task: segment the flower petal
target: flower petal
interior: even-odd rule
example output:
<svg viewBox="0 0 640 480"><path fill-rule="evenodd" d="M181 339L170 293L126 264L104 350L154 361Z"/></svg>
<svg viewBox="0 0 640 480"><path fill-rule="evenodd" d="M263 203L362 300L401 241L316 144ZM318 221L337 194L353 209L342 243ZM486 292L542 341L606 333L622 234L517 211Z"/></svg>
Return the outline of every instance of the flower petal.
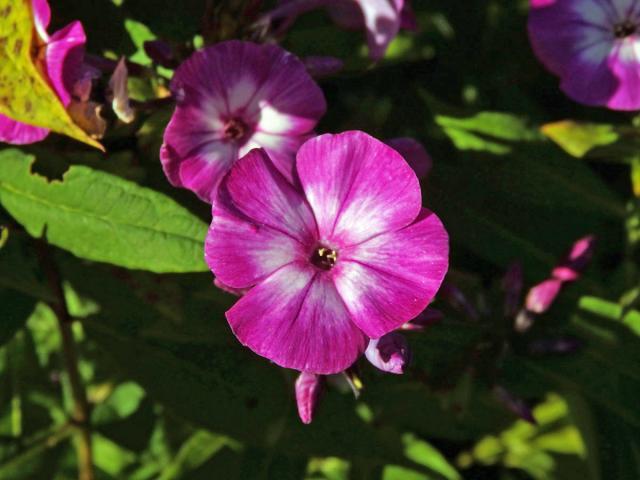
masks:
<svg viewBox="0 0 640 480"><path fill-rule="evenodd" d="M224 185L235 208L258 225L263 225L287 235L307 248L312 250L316 231L316 227L313 215L309 206L303 197L280 173L274 166L266 152L261 149L255 149L237 162L225 180Z"/></svg>
<svg viewBox="0 0 640 480"><path fill-rule="evenodd" d="M50 38L46 48L45 60L47 76L51 84L62 103L66 106L71 102L71 95L75 82L80 76L84 55L84 46L86 42L86 37L83 26L79 21L75 21L64 28L54 33Z"/></svg>
<svg viewBox="0 0 640 480"><path fill-rule="evenodd" d="M365 341L363 334L353 323L329 276L318 272L314 269L301 264L289 264L273 274L242 297L226 314L228 322L239 341L258 354L271 360L280 366L317 374L328 374L337 373L350 366L364 349Z"/></svg>
<svg viewBox="0 0 640 480"><path fill-rule="evenodd" d="M388 46L398 33L401 22L401 14L404 4L404 0L356 0L362 10L367 30L367 39L370 56L375 60L382 58Z"/></svg>
<svg viewBox="0 0 640 480"><path fill-rule="evenodd" d="M47 42L49 38L47 31L47 27L49 26L51 14L50 8L47 0L32 0L32 4L34 19L35 28L39 36L43 42Z"/></svg>
<svg viewBox="0 0 640 480"><path fill-rule="evenodd" d="M40 141L48 135L49 131L48 129L33 126L22 123L0 114L0 142L4 142L17 145L29 144Z"/></svg>
<svg viewBox="0 0 640 480"><path fill-rule="evenodd" d="M607 63L607 67L615 79L616 88L607 100L606 105L611 109L628 111L640 109L640 37L635 35L618 41L610 55Z"/></svg>
<svg viewBox="0 0 640 480"><path fill-rule="evenodd" d="M427 209L423 209L416 221L404 229L380 235L360 244L341 250L339 258L333 270L336 287L358 327L369 337L377 338L400 327L423 311L434 297L441 285L448 268L448 235L438 217Z"/></svg>
<svg viewBox="0 0 640 480"><path fill-rule="evenodd" d="M327 134L316 137L303 144L297 155L297 171L307 198L313 210L321 239L337 242L341 246L358 243L378 234L399 229L411 223L419 214L421 206L421 193L417 177L405 160L393 149L363 132L352 131L336 135Z"/></svg>
<svg viewBox="0 0 640 480"><path fill-rule="evenodd" d="M281 267L296 260L304 260L304 249L298 241L287 234L259 222L254 221L236 209L223 186L220 190L213 209L213 217L205 245L205 260L219 281L232 288L241 289L251 287Z"/></svg>

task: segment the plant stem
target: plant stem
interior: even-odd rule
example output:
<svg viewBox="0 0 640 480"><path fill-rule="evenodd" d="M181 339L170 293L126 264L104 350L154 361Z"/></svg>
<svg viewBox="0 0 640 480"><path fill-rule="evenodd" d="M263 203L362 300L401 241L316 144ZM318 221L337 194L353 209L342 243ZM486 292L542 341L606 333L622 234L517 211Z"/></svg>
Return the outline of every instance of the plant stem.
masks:
<svg viewBox="0 0 640 480"><path fill-rule="evenodd" d="M90 413L89 406L78 368L78 356L71 326L73 320L68 310L61 279L57 266L53 260L49 247L44 240L40 240L36 242L39 260L48 283L56 299L50 306L56 315L62 342L62 352L72 394L73 402L72 422L78 431L76 446L78 461L79 480L95 480L89 419Z"/></svg>

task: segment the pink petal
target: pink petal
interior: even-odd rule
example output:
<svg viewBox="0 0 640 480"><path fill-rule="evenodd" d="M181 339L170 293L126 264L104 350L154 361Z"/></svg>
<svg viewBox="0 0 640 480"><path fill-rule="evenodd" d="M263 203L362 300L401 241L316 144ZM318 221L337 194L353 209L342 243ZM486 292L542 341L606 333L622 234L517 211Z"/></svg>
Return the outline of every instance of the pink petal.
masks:
<svg viewBox="0 0 640 480"><path fill-rule="evenodd" d="M125 123L131 123L135 118L133 109L131 108L129 99L128 82L128 72L125 61L125 57L122 57L118 63L109 81L109 86L112 96L112 109L118 118Z"/></svg>
<svg viewBox="0 0 640 480"><path fill-rule="evenodd" d="M327 134L316 137L306 142L300 149L297 156L297 171L307 198L313 210L318 226L320 238L337 242L343 246L361 242L378 234L399 229L411 223L419 214L421 207L421 194L418 179L407 163L396 151L363 132L353 131L335 135Z"/></svg>
<svg viewBox="0 0 640 480"><path fill-rule="evenodd" d="M50 130L29 125L19 122L0 114L0 142L4 142L17 145L29 144L43 140L48 134Z"/></svg>
<svg viewBox="0 0 640 480"><path fill-rule="evenodd" d="M50 21L51 14L48 0L32 0L32 5L35 25L37 33L43 42L47 42L49 38L47 31Z"/></svg>
<svg viewBox="0 0 640 480"><path fill-rule="evenodd" d="M253 165L246 165L253 157L259 159L263 155L256 150L240 160L225 183L220 189L213 210L213 218L205 246L205 259L212 271L221 282L234 289L251 287L281 267L294 261L306 261L307 248L287 232L282 230L279 221L280 215L297 215L293 207L286 203L289 198L294 202L301 202L300 196L296 197L290 186L285 185L278 173L271 167L275 178L269 178L270 170L261 171ZM248 199L249 207L245 206L245 211L253 215L261 210L260 202L267 202L267 208L274 208L271 214L276 216L275 220L263 217L256 221L238 210L228 196L227 188L229 182L233 184L232 189L236 187L236 182L243 182L243 176L248 170L252 166L256 177L263 176L263 186L253 192L262 192L254 198ZM284 208L285 212L277 212L278 204ZM246 204L245 199L236 193L236 197ZM253 186L261 182L257 177ZM270 204L272 197L274 202Z"/></svg>
<svg viewBox="0 0 640 480"><path fill-rule="evenodd" d="M70 103L74 84L80 74L84 56L84 46L86 42L86 36L82 24L77 21L70 24L61 30L54 33L50 38L46 48L45 62L47 75L51 84L62 103L66 106Z"/></svg>
<svg viewBox="0 0 640 480"><path fill-rule="evenodd" d="M339 259L332 271L336 287L358 327L369 337L377 338L399 327L422 312L432 300L440 287L448 268L448 236L439 218L424 208L414 223L403 229L379 235L363 243L340 250Z"/></svg>
<svg viewBox="0 0 640 480"><path fill-rule="evenodd" d="M310 424L316 409L322 389L322 377L318 375L306 372L301 372L295 383L295 390L297 407L300 419L305 424Z"/></svg>
<svg viewBox="0 0 640 480"><path fill-rule="evenodd" d="M337 373L350 366L364 349L364 336L353 323L330 278L303 264L290 264L277 271L242 297L226 314L228 322L240 342L258 354L271 360L279 366L317 374L328 374Z"/></svg>
<svg viewBox="0 0 640 480"><path fill-rule="evenodd" d="M420 179L425 178L431 169L433 164L431 157L421 143L414 139L409 137L401 137L390 139L385 141L385 143L395 149L409 164L416 174Z"/></svg>
<svg viewBox="0 0 640 480"><path fill-rule="evenodd" d="M616 87L606 104L610 109L628 111L640 109L640 36L634 35L618 41L608 59L607 67L615 79Z"/></svg>
<svg viewBox="0 0 640 480"><path fill-rule="evenodd" d="M312 212L308 204L299 192L277 170L264 150L257 149L252 151L237 162L225 180L224 185L234 206L243 214L257 225L267 226L288 236L310 249L314 247L314 241L316 234L316 226Z"/></svg>
<svg viewBox="0 0 640 480"><path fill-rule="evenodd" d="M396 332L391 332L378 339L371 339L365 352L365 356L375 367L385 372L397 374L402 374L409 363L411 359L411 354L407 340L404 336Z"/></svg>
<svg viewBox="0 0 640 480"><path fill-rule="evenodd" d="M590 262L593 255L596 240L593 234L580 239L574 243L568 255L553 269L552 276L557 279L564 281L574 281L579 278Z"/></svg>
<svg viewBox="0 0 640 480"><path fill-rule="evenodd" d="M170 183L175 186L188 188L197 194L199 198L206 202L211 202L217 192L218 184L237 157L235 146L216 141L209 143L205 143L185 156L181 156L168 144L164 144L160 151L160 159L165 173Z"/></svg>
<svg viewBox="0 0 640 480"><path fill-rule="evenodd" d="M539 314L546 312L550 307L556 298L560 291L563 283L561 280L551 278L546 280L531 288L526 297L526 309L531 312Z"/></svg>

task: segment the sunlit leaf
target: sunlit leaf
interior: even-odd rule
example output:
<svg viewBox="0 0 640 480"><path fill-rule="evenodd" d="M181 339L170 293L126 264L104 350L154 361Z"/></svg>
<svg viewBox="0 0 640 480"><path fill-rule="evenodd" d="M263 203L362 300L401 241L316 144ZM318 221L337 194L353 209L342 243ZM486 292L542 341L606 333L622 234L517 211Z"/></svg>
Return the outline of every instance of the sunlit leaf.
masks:
<svg viewBox="0 0 640 480"><path fill-rule="evenodd" d="M617 141L619 136L612 125L605 124L581 123L570 120L565 120L557 122L545 124L541 128L542 133L552 140L572 156L580 158L596 147L608 145Z"/></svg>

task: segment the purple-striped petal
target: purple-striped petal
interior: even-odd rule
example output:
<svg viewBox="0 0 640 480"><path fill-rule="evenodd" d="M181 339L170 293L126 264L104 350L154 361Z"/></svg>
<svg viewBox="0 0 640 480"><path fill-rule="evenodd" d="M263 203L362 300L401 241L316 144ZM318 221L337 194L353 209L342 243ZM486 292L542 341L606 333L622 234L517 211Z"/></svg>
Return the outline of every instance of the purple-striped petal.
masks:
<svg viewBox="0 0 640 480"><path fill-rule="evenodd" d="M338 261L332 272L337 289L357 325L371 338L377 338L401 326L424 310L434 297L440 286L448 269L448 235L438 217L424 208L416 221L406 228L376 236L363 243L340 250Z"/></svg>
<svg viewBox="0 0 640 480"><path fill-rule="evenodd" d="M308 265L292 263L278 270L242 297L226 314L228 322L240 342L258 354L271 360L280 366L317 374L328 374L337 373L350 366L364 349L365 339L362 333L353 323L329 276L319 273Z"/></svg>
<svg viewBox="0 0 640 480"><path fill-rule="evenodd" d="M296 167L306 196L313 210L318 226L320 239L329 240L342 246L358 243L381 233L397 230L411 223L419 214L421 207L421 195L419 183L415 174L404 159L393 149L363 132L353 131L335 135L327 134L316 137L306 142L298 151Z"/></svg>

